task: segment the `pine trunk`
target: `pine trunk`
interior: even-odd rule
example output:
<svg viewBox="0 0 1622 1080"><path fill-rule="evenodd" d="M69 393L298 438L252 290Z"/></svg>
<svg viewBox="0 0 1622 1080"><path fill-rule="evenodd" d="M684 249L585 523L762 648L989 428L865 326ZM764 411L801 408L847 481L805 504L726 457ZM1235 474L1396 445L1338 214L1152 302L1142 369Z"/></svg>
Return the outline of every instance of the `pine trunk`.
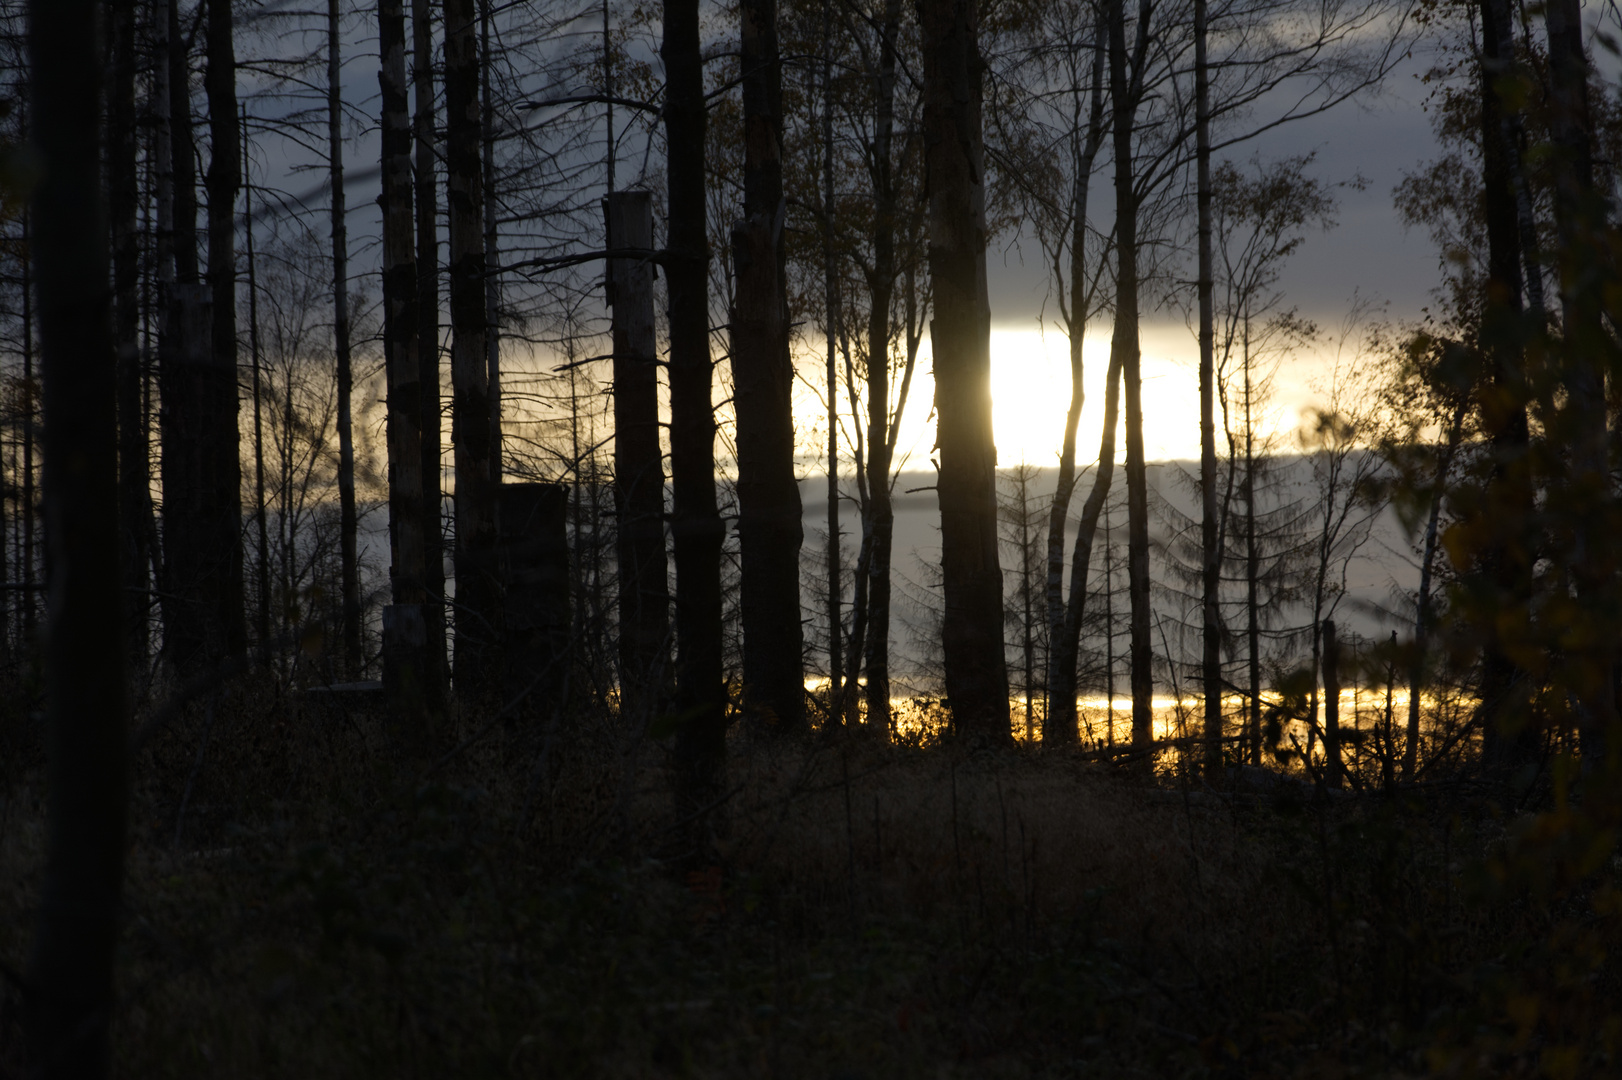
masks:
<svg viewBox="0 0 1622 1080"><path fill-rule="evenodd" d="M717 507L714 462L715 423L711 391L713 375L709 341L704 143L706 123L698 0L665 0L661 53L667 75L664 118L667 141L669 378L671 410L672 529L676 572L677 712L683 720L674 740L677 812L689 839L689 860L708 860L726 819L720 800L726 781L727 700L723 677L720 563L724 529Z"/></svg>
<svg viewBox="0 0 1622 1080"><path fill-rule="evenodd" d="M109 1031L114 1005L113 980L123 872L128 790L125 604L121 596L118 472L117 383L98 131L102 84L94 32L99 5L89 0L34 0L29 11L32 143L51 182L35 189L32 213L44 379L46 526L52 556L45 670L48 764L46 861L35 943L24 1000L30 1076L90 1078L108 1075L111 1055Z"/></svg>
<svg viewBox="0 0 1622 1080"><path fill-rule="evenodd" d="M382 120L382 165L384 350L387 385L387 442L392 605L384 622L383 661L384 684L394 710L415 736L424 734L438 711L437 680L428 675L423 607L427 599L424 579L425 554L421 430L421 375L411 168L412 135L407 106L405 16L402 0L380 0L378 7Z"/></svg>
<svg viewBox="0 0 1622 1080"><path fill-rule="evenodd" d="M339 0L327 0L328 43L327 104L331 245L333 264L333 302L337 395L337 431L339 446L340 556L343 668L351 676L359 676L363 662L357 548L358 525L355 490L355 463L352 424L352 387L351 333L348 293L347 231L343 163Z"/></svg>
<svg viewBox="0 0 1622 1080"><path fill-rule="evenodd" d="M452 323L452 434L455 456L456 677L458 697L472 702L499 690L502 621L498 558L497 478L492 441L492 406L488 369L479 78L474 0L444 0L445 58L447 202L449 211L450 310Z"/></svg>
<svg viewBox="0 0 1622 1080"><path fill-rule="evenodd" d="M978 0L945 0L920 6L924 68L924 139L929 228L929 261L934 297L931 337L936 385L937 441L944 602L943 643L946 689L956 734L975 741L1006 742L1010 737L1008 681L1003 641L1002 577L999 562L989 346L990 314L986 272L985 173L982 116L984 63L978 51Z"/></svg>
<svg viewBox="0 0 1622 1080"><path fill-rule="evenodd" d="M619 572L619 645L622 717L644 725L655 715L669 680L669 587L664 525L664 472L658 416L658 365L654 297L654 264L646 259L610 259L608 285L612 316L615 453L616 549ZM609 249L653 249L653 213L651 192L611 192L607 205L607 229Z"/></svg>
<svg viewBox="0 0 1622 1080"><path fill-rule="evenodd" d="M806 725L798 560L803 539L802 505L794 471L793 384L785 274L781 67L778 53L776 0L743 0L739 5L744 136L743 217L732 227L731 238L736 283L731 336L731 360L736 418L743 653L743 703L745 715L759 730L775 734L800 733Z"/></svg>
<svg viewBox="0 0 1622 1080"><path fill-rule="evenodd" d="M442 436L439 328L438 251L432 13L432 0L412 0L414 183L416 235L416 253L420 415L424 523L425 659L424 683L438 699L444 696L446 673L445 584L442 527Z"/></svg>
<svg viewBox="0 0 1622 1080"><path fill-rule="evenodd" d="M235 234L237 196L242 186L232 8L228 0L209 0L207 15L208 62L205 80L210 120L211 160L205 179L208 192L208 280L212 306L211 361L204 387L203 411L196 418L203 436L194 451L203 458L198 474L202 483L200 527L206 533L204 558L196 565L206 624L204 648L212 660L242 657L246 651L238 420Z"/></svg>
<svg viewBox="0 0 1622 1080"><path fill-rule="evenodd" d="M119 520L129 654L133 664L143 664L147 654L148 567L150 562L149 513L149 460L145 409L142 400L140 337L139 257L136 88L136 33L134 5L108 7L113 56L107 130L108 194L112 233L119 456Z"/></svg>

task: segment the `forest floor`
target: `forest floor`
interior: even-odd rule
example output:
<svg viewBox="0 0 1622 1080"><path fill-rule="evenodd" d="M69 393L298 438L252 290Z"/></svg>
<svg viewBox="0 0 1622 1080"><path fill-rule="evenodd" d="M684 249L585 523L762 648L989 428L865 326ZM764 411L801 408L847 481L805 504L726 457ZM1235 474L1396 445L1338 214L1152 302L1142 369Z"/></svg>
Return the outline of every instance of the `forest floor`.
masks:
<svg viewBox="0 0 1622 1080"><path fill-rule="evenodd" d="M733 739L726 835L713 866L674 859L666 748L588 732L541 738L533 726L465 726L473 741L437 758L396 754L378 718L292 715L250 695L178 722L138 757L115 1026L118 1077L788 1077L1607 1076L1622 1062L1622 893L1609 839L1553 812L1506 816L1462 783L1440 783L1388 797L1326 799L1303 787L1268 796L1227 796L1056 753ZM42 769L13 754L0 802L0 959L13 973L25 966L43 847ZM0 1002L0 1076L17 1067L19 996L9 981Z"/></svg>

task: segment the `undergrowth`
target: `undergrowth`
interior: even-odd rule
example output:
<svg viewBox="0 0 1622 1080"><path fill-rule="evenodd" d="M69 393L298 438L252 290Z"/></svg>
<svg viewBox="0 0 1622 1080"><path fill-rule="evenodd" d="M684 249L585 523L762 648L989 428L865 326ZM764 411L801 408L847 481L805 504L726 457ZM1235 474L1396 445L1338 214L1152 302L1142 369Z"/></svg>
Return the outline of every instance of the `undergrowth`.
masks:
<svg viewBox="0 0 1622 1080"><path fill-rule="evenodd" d="M755 1076L787 1077L1096 1076L1604 1076L1617 1072L1619 895L1612 833L1567 806L1508 817L1467 785L1439 783L1390 796L1330 799L1299 784L1265 795L1225 795L1049 751L732 740L726 830L712 864L677 850L665 745L588 719L489 725L466 717L440 747L403 753L383 717L241 690L184 714L138 755L115 1029L118 1075L134 1077ZM0 957L12 973L25 966L43 839L42 770L15 738L0 815ZM16 1067L20 1000L14 977L4 997L0 1068Z"/></svg>

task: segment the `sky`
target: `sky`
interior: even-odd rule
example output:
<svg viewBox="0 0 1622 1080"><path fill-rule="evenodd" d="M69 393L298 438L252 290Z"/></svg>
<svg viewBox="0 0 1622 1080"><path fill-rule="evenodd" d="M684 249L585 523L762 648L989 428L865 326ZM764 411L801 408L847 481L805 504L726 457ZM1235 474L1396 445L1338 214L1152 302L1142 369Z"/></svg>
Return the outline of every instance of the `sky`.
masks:
<svg viewBox="0 0 1622 1080"><path fill-rule="evenodd" d="M1402 175L1436 153L1417 76L1429 65L1423 49L1416 49L1379 88L1326 114L1270 132L1252 145L1233 148L1225 155L1242 161L1257 153L1263 160L1315 151L1314 175L1331 185L1361 176L1363 189L1341 188L1338 228L1312 235L1289 263L1281 282L1285 302L1328 330L1339 324L1356 297L1386 305L1384 315L1395 322L1417 318L1438 278L1437 256L1425 235L1405 233L1392 208L1392 191ZM1017 236L1001 238L987 255L991 297L994 419L1000 461L1051 464L1056 453L1069 394L1066 338L1042 316L1047 287L1037 244ZM1142 333L1147 455L1153 460L1190 459L1198 454L1197 347L1181 312L1146 312ZM1281 368L1275 418L1287 442L1303 411L1321 397L1314 388L1324 374L1323 348L1304 350ZM351 239L375 234L375 139L364 137L347 148ZM1107 323L1089 327L1085 351L1089 396L1079 443L1083 462L1096 455L1110 329ZM930 381L926 341L901 442L916 464L928 468ZM344 73L346 99L363 111L375 103L375 69L370 40L349 42ZM271 185L300 191L319 181L319 175L289 176L283 169L302 154L264 145L258 154ZM824 408L813 388L821 358L807 360L809 384L802 384L795 410L808 436L820 429ZM1094 185L1101 204L1109 195L1107 162ZM376 254L356 250L357 263ZM359 31L366 21L357 17L351 30Z"/></svg>

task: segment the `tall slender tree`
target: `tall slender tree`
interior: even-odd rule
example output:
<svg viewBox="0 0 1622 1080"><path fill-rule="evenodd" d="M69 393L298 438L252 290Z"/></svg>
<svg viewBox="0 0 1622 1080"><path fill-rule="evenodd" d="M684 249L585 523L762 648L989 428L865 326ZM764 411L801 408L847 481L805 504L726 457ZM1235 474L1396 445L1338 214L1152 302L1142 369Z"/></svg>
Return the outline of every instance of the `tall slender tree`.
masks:
<svg viewBox="0 0 1622 1080"><path fill-rule="evenodd" d="M1112 365L1118 360L1124 381L1127 495L1128 499L1128 586L1130 606L1130 680L1132 696L1132 729L1134 746L1147 746L1152 739L1153 650L1150 634L1151 606L1149 574L1147 485L1143 435L1141 356L1139 329L1139 193L1135 185L1134 144L1138 105L1142 96L1144 63L1150 42L1149 23L1152 8L1148 0L1140 0L1131 55L1127 51L1127 0L1108 0L1106 7L1115 170L1116 248L1117 261L1115 318L1112 342Z"/></svg>
<svg viewBox="0 0 1622 1080"><path fill-rule="evenodd" d="M136 77L138 64L135 7L118 5L108 8L112 54L107 130L108 193L112 235L118 385L120 526L125 587L126 618L132 662L144 662L148 641L147 610L149 596L150 531L149 461L146 416L142 395L140 328L138 192Z"/></svg>
<svg viewBox="0 0 1622 1080"><path fill-rule="evenodd" d="M361 638L361 608L357 548L358 523L355 490L355 455L352 425L352 399L353 383L348 278L349 274L342 129L343 114L340 0L327 0L327 126L331 232L333 320L337 399L337 434L339 446L338 483L340 510L340 560L343 666L350 675L358 674L363 662Z"/></svg>
<svg viewBox="0 0 1622 1080"><path fill-rule="evenodd" d="M45 876L25 1000L30 1073L42 1077L97 1078L109 1072L114 969L126 838L127 793L125 604L121 598L116 371L98 129L103 76L94 33L100 6L92 0L36 0L28 7L32 121L29 126L45 179L33 192L33 213L44 381L46 525L50 554L50 612L45 655L49 766Z"/></svg>
<svg viewBox="0 0 1622 1080"><path fill-rule="evenodd" d="M659 432L658 365L654 301L654 264L648 259L621 258L610 260L608 285L613 317L614 427L614 473L619 579L619 643L622 713L645 721L668 680L669 587L664 528L664 471ZM608 249L653 249L652 194L644 191L610 192L606 203Z"/></svg>
<svg viewBox="0 0 1622 1080"><path fill-rule="evenodd" d="M985 158L982 126L983 64L979 49L979 6L977 0L919 0L924 59L924 134L929 213L929 264L935 297L930 333L936 383L938 473L944 600L943 643L947 692L956 731L967 738L1000 742L1010 738L1008 680L1003 645L1002 581L997 540L997 508L990 386L990 311L986 273Z"/></svg>
<svg viewBox="0 0 1622 1080"><path fill-rule="evenodd" d="M389 514L392 601L384 626L384 681L394 707L421 738L437 710L437 679L426 673L428 643L424 607L427 597L424 580L426 522L422 468L418 298L411 179L412 136L407 101L405 13L402 0L380 0L378 8L382 118L382 166L384 334L388 408Z"/></svg>
<svg viewBox="0 0 1622 1080"><path fill-rule="evenodd" d="M424 525L424 570L426 655L423 677L443 697L446 659L445 591L442 530L442 439L438 264L438 228L435 133L435 94L433 55L433 6L430 0L411 0L413 123L414 148L413 175L416 247L419 383Z"/></svg>
<svg viewBox="0 0 1622 1080"><path fill-rule="evenodd" d="M731 242L736 283L731 320L731 361L736 415L744 710L763 731L796 732L806 725L799 587L799 556L803 538L802 506L794 470L793 382L785 276L782 95L776 0L744 0L739 4L744 142L742 218L732 227Z"/></svg>
<svg viewBox="0 0 1622 1080"><path fill-rule="evenodd" d="M1584 43L1581 4L1576 0L1552 0L1543 7L1548 49L1551 156L1556 226L1560 245L1559 269L1562 331L1558 356L1566 403L1558 425L1572 452L1561 500L1571 538L1570 569L1578 600L1565 688L1576 701L1585 769L1596 767L1606 758L1606 733L1617 726L1615 674L1619 654L1615 644L1618 561L1614 553L1616 503L1609 480L1606 378L1616 359L1616 344L1604 328L1603 273L1612 260L1604 242L1605 199L1595 184L1593 118L1589 98L1590 65Z"/></svg>
<svg viewBox="0 0 1622 1080"><path fill-rule="evenodd" d="M459 697L474 698L495 691L499 675L499 643L502 621L498 558L497 474L494 455L487 345L481 130L477 25L473 0L444 0L445 41L446 151L453 393L452 432L455 454L456 673Z"/></svg>
<svg viewBox="0 0 1622 1080"><path fill-rule="evenodd" d="M706 124L698 0L665 0L661 52L666 74L664 117L667 150L668 236L666 248L673 503L672 528L676 577L676 711L681 723L675 737L677 812L690 831L693 857L702 857L724 820L718 801L725 785L727 705L723 674L720 561L724 530L717 507L714 462L715 423L712 399L713 371L709 340L704 144Z"/></svg>
<svg viewBox="0 0 1622 1080"><path fill-rule="evenodd" d="M1215 334L1209 65L1208 60L1208 0L1194 0L1196 111L1197 265L1200 421L1201 579L1204 766L1208 781L1217 781L1222 764L1222 631L1220 597L1223 535L1219 523L1215 426Z"/></svg>
<svg viewBox="0 0 1622 1080"><path fill-rule="evenodd" d="M209 108L210 162L205 181L208 193L208 281L212 302L211 353L205 413L197 418L205 437L197 451L206 457L203 469L205 527L209 537L207 618L208 650L217 657L241 657L246 651L238 419L235 231L237 196L241 187L241 159L238 128L234 23L230 0L207 0L207 63L205 86Z"/></svg>

